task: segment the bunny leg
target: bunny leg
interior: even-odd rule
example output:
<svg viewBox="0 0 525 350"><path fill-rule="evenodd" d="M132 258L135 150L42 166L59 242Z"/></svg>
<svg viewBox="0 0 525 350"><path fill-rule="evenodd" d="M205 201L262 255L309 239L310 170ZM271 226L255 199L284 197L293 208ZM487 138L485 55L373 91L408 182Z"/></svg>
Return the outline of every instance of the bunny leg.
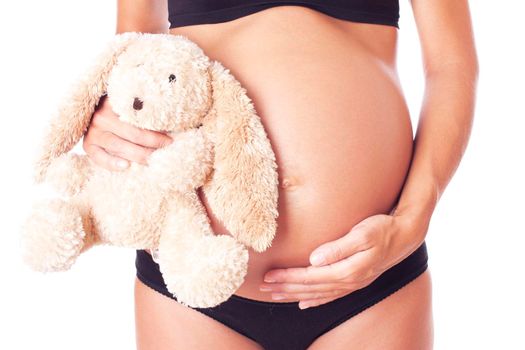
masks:
<svg viewBox="0 0 525 350"><path fill-rule="evenodd" d="M53 160L50 165L46 173L45 181L51 185L55 190L64 195L71 196L77 193L81 190L91 171L91 165L88 156L71 153L66 153Z"/></svg>
<svg viewBox="0 0 525 350"><path fill-rule="evenodd" d="M55 198L53 199L41 200L35 203L30 214L22 225L21 240L23 252L23 259L29 266L35 270L43 272L60 271L68 270L76 260L84 247L84 243L86 236L84 229L83 219L77 206L71 202L67 202L61 199Z"/></svg>
<svg viewBox="0 0 525 350"><path fill-rule="evenodd" d="M159 266L168 290L175 295L181 304L192 307L212 307L228 299L242 284L247 271L248 253L246 248L229 235L214 235L207 216L205 207L201 203L197 193L193 191L175 196L171 203L165 228L159 240L158 258Z"/></svg>

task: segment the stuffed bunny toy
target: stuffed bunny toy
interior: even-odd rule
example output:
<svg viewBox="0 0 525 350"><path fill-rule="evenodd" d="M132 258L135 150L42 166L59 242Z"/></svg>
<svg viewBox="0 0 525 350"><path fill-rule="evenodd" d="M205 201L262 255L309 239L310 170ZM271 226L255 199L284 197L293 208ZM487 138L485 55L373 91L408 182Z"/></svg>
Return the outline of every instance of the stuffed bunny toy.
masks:
<svg viewBox="0 0 525 350"><path fill-rule="evenodd" d="M181 35L129 32L115 35L92 67L71 88L71 94L59 108L46 131L36 159L34 177L36 184L48 183L62 195L53 198L36 201L23 227L24 260L35 270L42 272L68 270L80 254L96 244L106 244L137 249L150 249L157 252L156 258L168 289L184 305L192 307L213 307L228 299L242 284L247 271L248 247L260 253L270 247L277 228L278 178L276 160L263 126L245 89L221 63L209 59L198 45ZM96 165L85 155L68 153L81 139L100 100L105 94L119 119L140 128L165 132L174 139L172 143L151 153L147 165L133 163L123 171L110 171ZM196 192L201 187L213 212L229 231L230 235L213 232L206 210Z"/></svg>

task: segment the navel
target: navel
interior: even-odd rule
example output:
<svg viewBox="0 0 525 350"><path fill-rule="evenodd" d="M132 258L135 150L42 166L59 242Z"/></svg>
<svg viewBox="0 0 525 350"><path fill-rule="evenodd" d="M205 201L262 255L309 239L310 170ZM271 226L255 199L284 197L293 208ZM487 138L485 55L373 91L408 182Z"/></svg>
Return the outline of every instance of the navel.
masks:
<svg viewBox="0 0 525 350"><path fill-rule="evenodd" d="M291 190L297 187L299 183L298 179L296 177L290 176L285 176L281 182L281 187L286 190Z"/></svg>

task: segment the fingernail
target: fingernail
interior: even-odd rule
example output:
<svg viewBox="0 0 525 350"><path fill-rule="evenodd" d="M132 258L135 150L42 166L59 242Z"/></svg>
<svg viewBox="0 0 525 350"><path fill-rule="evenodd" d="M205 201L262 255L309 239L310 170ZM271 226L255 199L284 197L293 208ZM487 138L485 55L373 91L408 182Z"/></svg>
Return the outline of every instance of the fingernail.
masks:
<svg viewBox="0 0 525 350"><path fill-rule="evenodd" d="M284 295L276 294L272 294L272 299L276 300L280 300L285 299L285 296Z"/></svg>
<svg viewBox="0 0 525 350"><path fill-rule="evenodd" d="M324 263L325 262L325 258L323 254L321 253L314 253L311 258L311 263L314 265L319 265Z"/></svg>
<svg viewBox="0 0 525 350"><path fill-rule="evenodd" d="M270 282L275 282L275 279L274 279L270 277L264 277L264 281L267 282L272 283Z"/></svg>
<svg viewBox="0 0 525 350"><path fill-rule="evenodd" d="M120 168L127 168L128 166L128 162L125 160L118 160L117 162L117 166Z"/></svg>
<svg viewBox="0 0 525 350"><path fill-rule="evenodd" d="M260 289L260 291L270 291L273 289L267 286L262 286L258 289Z"/></svg>
<svg viewBox="0 0 525 350"><path fill-rule="evenodd" d="M306 309L310 307L311 306L304 303L299 303L299 305L298 305L300 309Z"/></svg>

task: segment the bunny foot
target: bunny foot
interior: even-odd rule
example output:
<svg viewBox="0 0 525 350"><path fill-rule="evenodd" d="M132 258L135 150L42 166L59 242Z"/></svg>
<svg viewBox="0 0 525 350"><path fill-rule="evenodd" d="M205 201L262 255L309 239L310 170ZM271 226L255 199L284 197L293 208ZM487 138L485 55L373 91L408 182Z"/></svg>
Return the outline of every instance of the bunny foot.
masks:
<svg viewBox="0 0 525 350"><path fill-rule="evenodd" d="M174 295L181 304L192 307L213 307L227 300L241 285L247 272L248 252L246 248L229 235L211 235L200 238L188 245L173 236L167 237L162 237L159 252L159 265L168 290ZM172 244L166 244L166 241L162 242L163 238L173 239Z"/></svg>
<svg viewBox="0 0 525 350"><path fill-rule="evenodd" d="M60 271L69 269L80 253L85 235L81 216L77 208L71 204L61 199L52 199L38 202L34 204L32 213L22 226L22 235L23 259L32 269L43 272Z"/></svg>

